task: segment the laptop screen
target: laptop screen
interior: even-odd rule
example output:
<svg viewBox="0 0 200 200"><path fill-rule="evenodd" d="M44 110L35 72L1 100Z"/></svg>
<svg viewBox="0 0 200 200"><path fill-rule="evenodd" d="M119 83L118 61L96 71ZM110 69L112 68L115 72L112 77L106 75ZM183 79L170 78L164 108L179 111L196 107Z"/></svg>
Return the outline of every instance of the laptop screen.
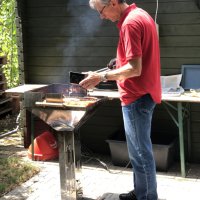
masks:
<svg viewBox="0 0 200 200"><path fill-rule="evenodd" d="M184 90L196 89L200 89L200 64L198 65L191 65L193 64L189 65L189 64L187 65L182 65L182 75L181 86L182 86Z"/></svg>

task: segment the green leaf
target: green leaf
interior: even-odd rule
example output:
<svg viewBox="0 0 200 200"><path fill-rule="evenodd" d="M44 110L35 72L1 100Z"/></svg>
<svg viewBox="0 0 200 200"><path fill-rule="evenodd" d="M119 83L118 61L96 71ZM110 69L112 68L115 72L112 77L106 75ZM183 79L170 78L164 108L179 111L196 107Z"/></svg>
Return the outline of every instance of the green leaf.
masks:
<svg viewBox="0 0 200 200"><path fill-rule="evenodd" d="M1 2L0 17L0 55L7 55L8 62L7 65L3 66L3 71L5 74L7 80L8 86L9 87L17 86L19 82L19 78L18 59L17 60L18 56L17 41L16 34L15 13L15 0L2 0Z"/></svg>

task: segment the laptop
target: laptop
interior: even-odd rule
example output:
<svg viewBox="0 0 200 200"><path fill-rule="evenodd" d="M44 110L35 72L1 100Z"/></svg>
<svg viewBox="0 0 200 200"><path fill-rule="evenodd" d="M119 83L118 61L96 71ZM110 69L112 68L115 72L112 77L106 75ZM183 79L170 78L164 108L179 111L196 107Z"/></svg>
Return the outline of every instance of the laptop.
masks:
<svg viewBox="0 0 200 200"><path fill-rule="evenodd" d="M188 65L184 64L186 65L182 65L182 76L181 85L185 91L192 90L190 89L199 90L200 88L200 64L186 64Z"/></svg>
<svg viewBox="0 0 200 200"><path fill-rule="evenodd" d="M168 76L167 79L167 83L165 89L164 87L162 93L163 95L172 96L179 96L185 91L190 91L191 89L193 90L200 91L200 64L183 64L181 68L181 77L180 79L180 75L176 75ZM173 79L177 77L177 81Z"/></svg>

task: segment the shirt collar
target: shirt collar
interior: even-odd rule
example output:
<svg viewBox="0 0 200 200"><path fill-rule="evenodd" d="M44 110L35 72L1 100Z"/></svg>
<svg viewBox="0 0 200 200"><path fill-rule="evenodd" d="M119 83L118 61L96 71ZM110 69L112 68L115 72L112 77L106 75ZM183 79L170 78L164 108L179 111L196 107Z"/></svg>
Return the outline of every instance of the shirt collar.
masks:
<svg viewBox="0 0 200 200"><path fill-rule="evenodd" d="M120 29L124 20L130 11L135 9L136 8L137 8L136 4L134 3L132 4L127 8L125 10L122 14L122 15L117 24L117 27Z"/></svg>

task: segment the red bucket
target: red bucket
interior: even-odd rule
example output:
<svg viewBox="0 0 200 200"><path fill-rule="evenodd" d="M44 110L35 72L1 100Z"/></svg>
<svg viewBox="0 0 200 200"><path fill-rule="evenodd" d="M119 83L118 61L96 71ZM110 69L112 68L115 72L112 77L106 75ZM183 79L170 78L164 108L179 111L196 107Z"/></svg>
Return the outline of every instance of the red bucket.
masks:
<svg viewBox="0 0 200 200"><path fill-rule="evenodd" d="M41 160L39 161L51 160L57 158L59 154L58 151L58 145L56 140L52 133L46 131L41 134L42 135L37 136L34 140L34 160ZM32 158L32 145L30 145L28 149L28 156L31 160Z"/></svg>

